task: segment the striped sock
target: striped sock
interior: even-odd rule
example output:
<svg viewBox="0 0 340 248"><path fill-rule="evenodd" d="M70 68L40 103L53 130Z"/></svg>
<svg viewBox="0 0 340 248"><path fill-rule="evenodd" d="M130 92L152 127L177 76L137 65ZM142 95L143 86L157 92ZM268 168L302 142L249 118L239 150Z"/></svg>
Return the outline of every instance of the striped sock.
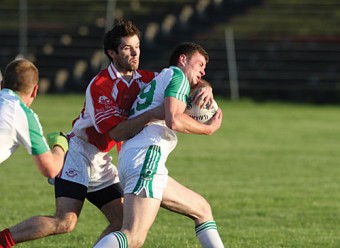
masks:
<svg viewBox="0 0 340 248"><path fill-rule="evenodd" d="M126 236L123 232L117 231L109 234L102 238L94 247L95 248L128 248L128 241Z"/></svg>
<svg viewBox="0 0 340 248"><path fill-rule="evenodd" d="M118 232L114 232L113 235L115 235L117 239L119 244L119 248L128 248L128 241L126 236L123 232L117 231Z"/></svg>
<svg viewBox="0 0 340 248"><path fill-rule="evenodd" d="M198 225L195 227L195 231L196 235L200 242L203 248L224 248L224 246L217 230L217 227L215 221L208 221Z"/></svg>
<svg viewBox="0 0 340 248"><path fill-rule="evenodd" d="M4 230L0 232L0 248L9 248L15 245L14 239L13 241L10 231L8 230L10 229L4 229Z"/></svg>

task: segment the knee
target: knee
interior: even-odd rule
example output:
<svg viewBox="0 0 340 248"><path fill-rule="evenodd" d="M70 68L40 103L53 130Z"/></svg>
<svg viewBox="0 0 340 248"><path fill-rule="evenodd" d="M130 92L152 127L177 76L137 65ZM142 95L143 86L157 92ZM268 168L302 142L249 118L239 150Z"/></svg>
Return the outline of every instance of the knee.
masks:
<svg viewBox="0 0 340 248"><path fill-rule="evenodd" d="M147 238L137 234L132 235L126 234L128 241L128 247L131 248L139 248L143 246L145 241L145 238Z"/></svg>
<svg viewBox="0 0 340 248"><path fill-rule="evenodd" d="M202 208L202 212L203 212L205 216L209 216L209 220L211 216L212 218L212 212L210 204L205 200L203 205Z"/></svg>
<svg viewBox="0 0 340 248"><path fill-rule="evenodd" d="M130 241L132 242L129 242L129 247L134 248L139 248L143 246L144 242L144 240L142 239L135 238Z"/></svg>
<svg viewBox="0 0 340 248"><path fill-rule="evenodd" d="M209 203L203 198L202 199L198 205L197 204L196 214L192 216L196 224L199 223L200 223L213 219L211 207Z"/></svg>
<svg viewBox="0 0 340 248"><path fill-rule="evenodd" d="M59 234L64 233L68 233L73 231L75 227L77 222L77 218L76 214L70 214L61 218L57 218L56 233Z"/></svg>

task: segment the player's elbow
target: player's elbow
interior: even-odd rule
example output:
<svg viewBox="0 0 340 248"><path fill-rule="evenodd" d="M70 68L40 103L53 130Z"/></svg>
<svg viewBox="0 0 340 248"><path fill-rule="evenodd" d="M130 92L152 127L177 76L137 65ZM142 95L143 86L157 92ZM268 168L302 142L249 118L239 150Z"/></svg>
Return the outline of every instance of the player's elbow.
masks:
<svg viewBox="0 0 340 248"><path fill-rule="evenodd" d="M53 166L45 166L41 168L40 169L41 174L46 177L51 178L53 178L57 176L59 172L59 170L55 170L57 169L52 165Z"/></svg>
<svg viewBox="0 0 340 248"><path fill-rule="evenodd" d="M63 159L62 161L54 160L54 161L42 169L41 172L45 177L51 178L55 178L59 173L60 172L63 165Z"/></svg>
<svg viewBox="0 0 340 248"><path fill-rule="evenodd" d="M58 171L52 170L49 170L42 172L43 176L50 178L54 178L58 175Z"/></svg>
<svg viewBox="0 0 340 248"><path fill-rule="evenodd" d="M168 118L170 119L166 119L165 122L167 127L175 131L179 130L178 129L178 124L174 118Z"/></svg>
<svg viewBox="0 0 340 248"><path fill-rule="evenodd" d="M172 121L168 119L165 119L165 123L168 128L172 129L173 125L174 126Z"/></svg>

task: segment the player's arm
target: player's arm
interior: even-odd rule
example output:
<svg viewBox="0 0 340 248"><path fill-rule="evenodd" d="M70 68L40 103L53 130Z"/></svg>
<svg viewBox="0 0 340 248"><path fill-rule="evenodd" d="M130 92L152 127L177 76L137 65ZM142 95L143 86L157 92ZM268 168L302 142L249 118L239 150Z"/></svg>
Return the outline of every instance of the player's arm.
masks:
<svg viewBox="0 0 340 248"><path fill-rule="evenodd" d="M43 175L50 178L54 178L59 173L63 166L65 154L68 149L68 140L64 134L60 132L54 132L47 134L47 142L51 150L49 150L41 154L37 155L33 155L33 158L38 168Z"/></svg>
<svg viewBox="0 0 340 248"><path fill-rule="evenodd" d="M164 119L164 105L161 105L151 110L147 111L140 115L130 119L121 122L109 131L109 134L112 139L118 142L126 140L133 137L143 129L145 125L154 120L159 120Z"/></svg>
<svg viewBox="0 0 340 248"><path fill-rule="evenodd" d="M220 128L222 121L222 112L219 108L209 124L203 124L198 122L186 114L184 112L187 104L173 97L166 97L164 103L165 113L165 117L166 125L171 129L178 132L190 134L196 134L211 135Z"/></svg>
<svg viewBox="0 0 340 248"><path fill-rule="evenodd" d="M53 178L58 175L63 166L65 153L63 149L59 146L55 146L52 150L39 155L33 155L33 158L38 168L42 175L47 176L45 177Z"/></svg>

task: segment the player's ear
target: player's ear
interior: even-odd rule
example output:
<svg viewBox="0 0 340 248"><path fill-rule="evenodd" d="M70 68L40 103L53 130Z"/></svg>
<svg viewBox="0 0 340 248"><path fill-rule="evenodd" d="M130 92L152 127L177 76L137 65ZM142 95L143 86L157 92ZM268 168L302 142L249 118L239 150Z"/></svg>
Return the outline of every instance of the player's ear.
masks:
<svg viewBox="0 0 340 248"><path fill-rule="evenodd" d="M108 49L107 52L109 56L113 59L116 55L116 52L114 50Z"/></svg>
<svg viewBox="0 0 340 248"><path fill-rule="evenodd" d="M187 61L187 56L185 54L181 54L179 57L178 62L179 65L185 66Z"/></svg>
<svg viewBox="0 0 340 248"><path fill-rule="evenodd" d="M39 86L37 83L33 88L31 95L32 98L36 98L37 94L38 94L38 90Z"/></svg>

